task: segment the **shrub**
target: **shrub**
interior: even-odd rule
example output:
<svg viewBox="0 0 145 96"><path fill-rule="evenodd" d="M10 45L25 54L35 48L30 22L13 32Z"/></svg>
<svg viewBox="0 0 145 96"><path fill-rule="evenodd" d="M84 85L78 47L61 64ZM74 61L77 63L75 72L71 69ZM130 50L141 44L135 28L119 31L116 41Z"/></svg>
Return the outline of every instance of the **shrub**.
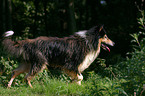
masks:
<svg viewBox="0 0 145 96"><path fill-rule="evenodd" d="M139 7L137 6L141 15L141 16L138 20L139 27L141 31L138 32L140 33L135 33L130 35L133 37L133 40L130 42L134 43L133 46L134 52L130 52L127 54L131 56L132 57L127 57L127 60L125 61L123 61L118 64L117 63L116 69L117 67L119 71L120 69L120 74L119 78L123 78L127 81L124 83L122 83L122 86L126 92L127 92L129 96L134 96L132 95L137 96L135 95L140 96L138 95L142 96L145 95L145 91L144 93L145 87L144 88L145 82L145 38L141 38L145 36L145 17L144 19L145 15L144 10L139 9Z"/></svg>

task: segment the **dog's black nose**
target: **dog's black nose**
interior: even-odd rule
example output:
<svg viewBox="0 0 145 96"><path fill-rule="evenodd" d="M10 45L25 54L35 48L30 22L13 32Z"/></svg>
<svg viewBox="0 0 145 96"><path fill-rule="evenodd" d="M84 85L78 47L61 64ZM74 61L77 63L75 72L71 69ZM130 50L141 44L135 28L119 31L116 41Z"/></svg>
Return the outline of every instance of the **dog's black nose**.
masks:
<svg viewBox="0 0 145 96"><path fill-rule="evenodd" d="M113 42L113 47L115 44L115 42Z"/></svg>

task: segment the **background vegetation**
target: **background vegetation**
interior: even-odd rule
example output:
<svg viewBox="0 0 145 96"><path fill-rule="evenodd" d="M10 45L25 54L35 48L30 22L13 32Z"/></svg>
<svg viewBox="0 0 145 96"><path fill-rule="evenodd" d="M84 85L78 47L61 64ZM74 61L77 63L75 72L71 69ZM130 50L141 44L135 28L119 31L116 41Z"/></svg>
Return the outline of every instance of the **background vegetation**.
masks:
<svg viewBox="0 0 145 96"><path fill-rule="evenodd" d="M144 38L145 34L145 11L144 0L1 0L0 3L0 35L2 35L5 31L9 30L13 30L15 32L14 39L18 39L33 38L37 37L41 35L50 36L55 36L62 37L70 35L79 30L85 30L99 24L104 24L106 29L109 36L116 44L115 46L111 48L110 54L102 50L100 55L98 59L83 73L84 77L82 86L70 83L70 79L64 74L58 70L57 72L53 70L44 70L44 72L39 74L33 81L34 88L32 89L27 86L23 79L25 74L22 74L15 79L11 89L7 89L6 86L11 76L11 71L18 66L19 62L14 58L9 56L9 54L5 53L2 48L4 46L0 46L0 85L0 94L5 95L57 95L79 95L86 96L90 95L101 96L144 96L145 94L145 42Z"/></svg>

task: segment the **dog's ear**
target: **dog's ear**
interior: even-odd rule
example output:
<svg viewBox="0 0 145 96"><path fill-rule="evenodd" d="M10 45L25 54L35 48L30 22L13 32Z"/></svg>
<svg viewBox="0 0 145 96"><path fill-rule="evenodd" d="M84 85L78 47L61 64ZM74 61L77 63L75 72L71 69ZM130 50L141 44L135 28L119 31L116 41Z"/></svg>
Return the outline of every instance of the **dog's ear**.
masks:
<svg viewBox="0 0 145 96"><path fill-rule="evenodd" d="M99 29L99 34L98 32L99 36L103 37L106 33L105 28L104 30L104 25L101 25Z"/></svg>
<svg viewBox="0 0 145 96"><path fill-rule="evenodd" d="M100 27L99 32L101 32L102 28L103 30L104 25L100 25L102 26Z"/></svg>

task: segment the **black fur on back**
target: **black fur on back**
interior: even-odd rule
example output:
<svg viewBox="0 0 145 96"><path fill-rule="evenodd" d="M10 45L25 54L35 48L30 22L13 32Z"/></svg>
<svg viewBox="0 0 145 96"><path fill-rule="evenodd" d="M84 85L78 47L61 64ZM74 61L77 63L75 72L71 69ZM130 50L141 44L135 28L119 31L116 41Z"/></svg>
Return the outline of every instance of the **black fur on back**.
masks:
<svg viewBox="0 0 145 96"><path fill-rule="evenodd" d="M39 37L35 39L31 39L20 41L14 42L9 39L5 39L3 42L3 44L8 51L13 55L14 55L19 58L23 58L23 59L31 64L31 73L32 75L38 72L41 68L43 64L46 64L48 67L49 69L49 66L54 67L58 67L64 69L72 70L76 72L78 72L78 67L83 61L85 57L90 51L94 51L97 50L98 46L98 41L101 35L99 35L99 26L96 26L92 28L83 33L86 35L83 37L77 33L69 37L60 38L54 37Z"/></svg>

